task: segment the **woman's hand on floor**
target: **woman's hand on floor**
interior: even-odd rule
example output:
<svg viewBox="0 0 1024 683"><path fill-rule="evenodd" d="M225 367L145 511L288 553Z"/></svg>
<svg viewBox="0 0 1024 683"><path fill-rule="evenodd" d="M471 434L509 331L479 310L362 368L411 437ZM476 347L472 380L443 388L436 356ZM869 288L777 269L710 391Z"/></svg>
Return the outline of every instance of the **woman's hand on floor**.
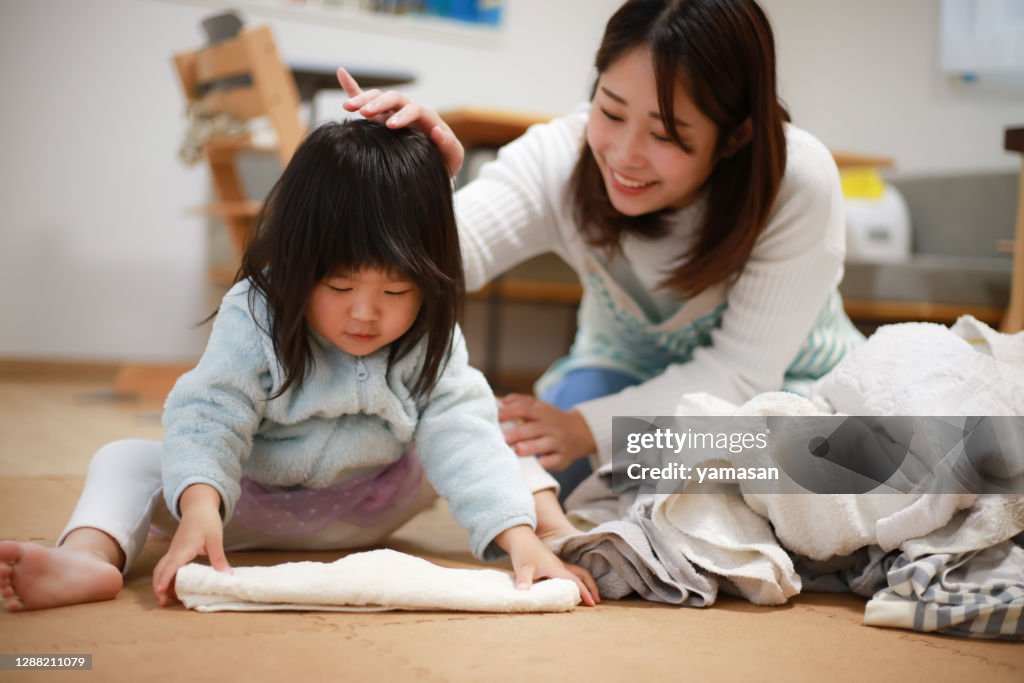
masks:
<svg viewBox="0 0 1024 683"><path fill-rule="evenodd" d="M596 446L588 425L580 413L576 411L563 411L548 403L528 395L512 394L499 400L499 421L517 421L517 425L505 430L506 442L521 456L537 455L541 465L549 470L560 471L565 469L577 460L593 452Z"/></svg>
<svg viewBox="0 0 1024 683"><path fill-rule="evenodd" d="M428 135L442 153L450 174L454 177L462 166L465 154L463 147L451 129L433 108L415 103L400 92L374 89L364 92L353 77L343 68L339 67L337 71L337 79L349 98L342 106L348 111L359 113L366 118L382 122L388 127L394 129L411 125Z"/></svg>
<svg viewBox="0 0 1024 683"><path fill-rule="evenodd" d="M178 569L201 555L207 556L215 570L231 572L223 547L223 527L219 511L220 497L216 490L204 484L197 484L187 488L180 498L181 521L172 539L169 549L156 566L153 576L154 592L161 606L166 606L177 599L174 589L174 580Z"/></svg>
<svg viewBox="0 0 1024 683"><path fill-rule="evenodd" d="M577 565L562 562L537 536L528 526L517 526L505 530L495 538L495 542L509 554L514 570L516 588L524 590L528 589L535 581L550 578L563 578L574 582L579 590L582 601L589 606L593 606L600 602L600 596L596 583L590 573L584 568Z"/></svg>

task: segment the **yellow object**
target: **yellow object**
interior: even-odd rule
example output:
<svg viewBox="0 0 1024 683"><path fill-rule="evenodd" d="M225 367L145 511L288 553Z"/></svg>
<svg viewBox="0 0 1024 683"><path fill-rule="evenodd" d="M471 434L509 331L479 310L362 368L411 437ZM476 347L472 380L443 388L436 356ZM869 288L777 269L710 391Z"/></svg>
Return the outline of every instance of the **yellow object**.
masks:
<svg viewBox="0 0 1024 683"><path fill-rule="evenodd" d="M851 167L840 169L840 175L843 194L846 198L878 199L883 196L885 189L884 182L878 171L871 167Z"/></svg>

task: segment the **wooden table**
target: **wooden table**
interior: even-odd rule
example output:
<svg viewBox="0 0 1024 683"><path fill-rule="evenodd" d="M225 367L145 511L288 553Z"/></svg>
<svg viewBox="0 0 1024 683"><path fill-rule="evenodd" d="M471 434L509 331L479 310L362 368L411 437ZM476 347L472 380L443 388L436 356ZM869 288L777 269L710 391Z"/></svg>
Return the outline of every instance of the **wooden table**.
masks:
<svg viewBox="0 0 1024 683"><path fill-rule="evenodd" d="M1024 127L1006 128L1004 143L1004 149L1021 153L1021 172L1018 199L1018 204L1013 253L1014 262L1011 283L1010 302L1001 328L1004 333L1015 333L1024 329Z"/></svg>
<svg viewBox="0 0 1024 683"><path fill-rule="evenodd" d="M336 74L337 66L344 66L364 89L392 87L398 85L406 85L414 82L416 77L414 73L402 70L358 64L339 64L335 62L324 62L289 60L288 67L294 76L300 97L304 101L312 101L317 93L323 90L341 89Z"/></svg>

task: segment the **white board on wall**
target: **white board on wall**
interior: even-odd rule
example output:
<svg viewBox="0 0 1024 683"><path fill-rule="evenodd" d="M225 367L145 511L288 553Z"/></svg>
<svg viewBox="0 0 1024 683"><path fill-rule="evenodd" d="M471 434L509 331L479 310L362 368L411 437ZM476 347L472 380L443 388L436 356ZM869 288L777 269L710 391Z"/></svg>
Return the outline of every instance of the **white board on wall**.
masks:
<svg viewBox="0 0 1024 683"><path fill-rule="evenodd" d="M968 81L994 79L1010 85L1017 85L1024 91L1024 0L942 0L941 27L941 63L944 71Z"/></svg>

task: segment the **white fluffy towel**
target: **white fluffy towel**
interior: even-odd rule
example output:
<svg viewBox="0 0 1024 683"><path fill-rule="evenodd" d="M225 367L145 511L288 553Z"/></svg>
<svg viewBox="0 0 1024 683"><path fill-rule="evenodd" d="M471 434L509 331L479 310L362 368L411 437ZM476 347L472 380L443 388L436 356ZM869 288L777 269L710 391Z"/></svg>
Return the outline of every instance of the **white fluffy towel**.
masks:
<svg viewBox="0 0 1024 683"><path fill-rule="evenodd" d="M176 576L175 591L187 608L205 612L294 610L303 611L384 611L390 610L500 612L562 612L572 610L581 600L576 584L566 579L548 579L535 584L527 591L515 588L512 576L499 570L445 568L414 556L387 549L381 549L349 555L332 563L298 562L265 567L238 567L230 574L218 572L211 567L192 563L180 568Z"/></svg>

